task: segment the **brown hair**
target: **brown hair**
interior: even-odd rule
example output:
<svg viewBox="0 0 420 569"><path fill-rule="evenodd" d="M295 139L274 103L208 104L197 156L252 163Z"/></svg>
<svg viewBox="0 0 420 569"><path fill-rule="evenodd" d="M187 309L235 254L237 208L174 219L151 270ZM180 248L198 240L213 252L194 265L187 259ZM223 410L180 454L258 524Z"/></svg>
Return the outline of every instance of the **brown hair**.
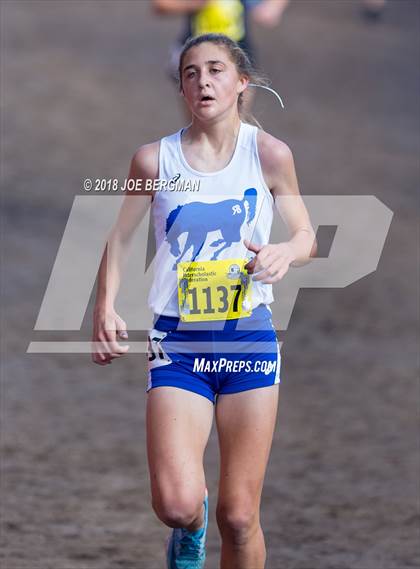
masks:
<svg viewBox="0 0 420 569"><path fill-rule="evenodd" d="M250 82L256 85L268 86L270 82L263 74L256 70L247 54L234 40L223 34L208 33L189 38L185 43L179 56L178 77L179 87L182 91L182 68L184 59L187 52L192 48L203 43L211 43L225 48L229 55L231 60L235 65L239 75L244 75L249 78ZM238 111L241 118L247 122L251 121L261 128L258 122L251 113L247 112L243 109L243 92L238 95Z"/></svg>

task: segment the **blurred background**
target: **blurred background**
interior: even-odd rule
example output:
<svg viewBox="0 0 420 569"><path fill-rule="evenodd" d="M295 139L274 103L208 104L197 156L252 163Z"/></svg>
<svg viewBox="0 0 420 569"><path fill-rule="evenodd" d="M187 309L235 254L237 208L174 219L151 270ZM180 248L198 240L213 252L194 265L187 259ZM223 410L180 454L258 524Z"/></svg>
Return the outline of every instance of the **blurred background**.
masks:
<svg viewBox="0 0 420 569"><path fill-rule="evenodd" d="M276 28L251 27L258 61L284 99L287 110L283 111L273 96L258 92L252 110L264 127L292 147L302 195L374 195L395 213L377 270L346 288L301 289L287 330L281 333L283 362L278 422L262 500L262 521L268 552L267 569L398 569L419 567L419 437L418 433L419 237L419 103L420 3L416 0L388 1L380 17L367 16L357 0L291 0ZM88 354L26 354L30 340L90 340L90 310L80 331L48 333L33 329L75 195L83 195L83 178L126 178L132 153L140 145L173 132L184 124L178 97L166 73L169 46L181 34L183 17L162 17L153 12L149 1L13 1L1 2L2 202L2 475L1 479L2 565L5 569L163 569L164 541L170 531L158 521L151 509L145 443L146 355L132 354L105 368L93 365ZM219 463L216 430L212 431L205 458L210 500L210 519L207 568L217 569L220 544L214 515ZM129 338L144 339L139 331Z"/></svg>

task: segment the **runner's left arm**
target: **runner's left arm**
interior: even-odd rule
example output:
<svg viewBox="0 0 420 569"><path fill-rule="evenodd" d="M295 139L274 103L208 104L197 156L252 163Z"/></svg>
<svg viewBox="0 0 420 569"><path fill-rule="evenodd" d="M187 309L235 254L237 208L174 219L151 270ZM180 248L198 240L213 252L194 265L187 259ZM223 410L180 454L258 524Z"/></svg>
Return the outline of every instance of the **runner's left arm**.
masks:
<svg viewBox="0 0 420 569"><path fill-rule="evenodd" d="M265 132L261 131L258 134L258 150L264 178L273 196L277 210L288 228L290 237L288 241L282 243L259 246L246 242L248 248L256 253L256 257L246 266L251 273L260 273L254 276L254 280L260 280L267 284L271 284L281 279L287 271L289 266L296 267L307 264L311 258L316 256L317 248L316 236L310 220L309 215L299 190L292 152L286 144Z"/></svg>

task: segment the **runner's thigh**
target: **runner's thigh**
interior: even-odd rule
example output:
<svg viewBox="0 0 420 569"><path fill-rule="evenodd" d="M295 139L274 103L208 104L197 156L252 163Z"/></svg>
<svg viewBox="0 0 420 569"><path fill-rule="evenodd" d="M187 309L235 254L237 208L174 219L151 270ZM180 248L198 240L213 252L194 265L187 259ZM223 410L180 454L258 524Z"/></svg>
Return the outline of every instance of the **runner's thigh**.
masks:
<svg viewBox="0 0 420 569"><path fill-rule="evenodd" d="M221 457L218 508L223 512L228 511L233 512L238 509L245 509L247 513L254 512L259 506L263 482L270 451L276 420L278 401L278 384L270 386L231 394L218 395L216 409L216 419Z"/></svg>
<svg viewBox="0 0 420 569"><path fill-rule="evenodd" d="M186 390L168 386L162 386L151 389L148 393L146 414L147 426L147 449L152 493L153 499L156 504L173 500L174 495L181 500L185 499L185 495L194 497L203 494L205 486L205 480L203 466L203 455L211 430L213 415L213 403L208 399L198 394Z"/></svg>

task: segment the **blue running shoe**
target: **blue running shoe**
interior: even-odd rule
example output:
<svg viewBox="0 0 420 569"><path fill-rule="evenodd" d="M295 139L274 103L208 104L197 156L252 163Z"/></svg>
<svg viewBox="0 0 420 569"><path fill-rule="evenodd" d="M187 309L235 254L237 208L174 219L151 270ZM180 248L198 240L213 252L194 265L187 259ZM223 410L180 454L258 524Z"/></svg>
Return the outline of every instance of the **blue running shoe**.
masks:
<svg viewBox="0 0 420 569"><path fill-rule="evenodd" d="M167 565L168 569L203 569L206 556L205 543L206 545L206 534L208 523L208 493L206 488L206 493L204 501L204 526L195 532L190 532L184 528L174 528L167 546Z"/></svg>

